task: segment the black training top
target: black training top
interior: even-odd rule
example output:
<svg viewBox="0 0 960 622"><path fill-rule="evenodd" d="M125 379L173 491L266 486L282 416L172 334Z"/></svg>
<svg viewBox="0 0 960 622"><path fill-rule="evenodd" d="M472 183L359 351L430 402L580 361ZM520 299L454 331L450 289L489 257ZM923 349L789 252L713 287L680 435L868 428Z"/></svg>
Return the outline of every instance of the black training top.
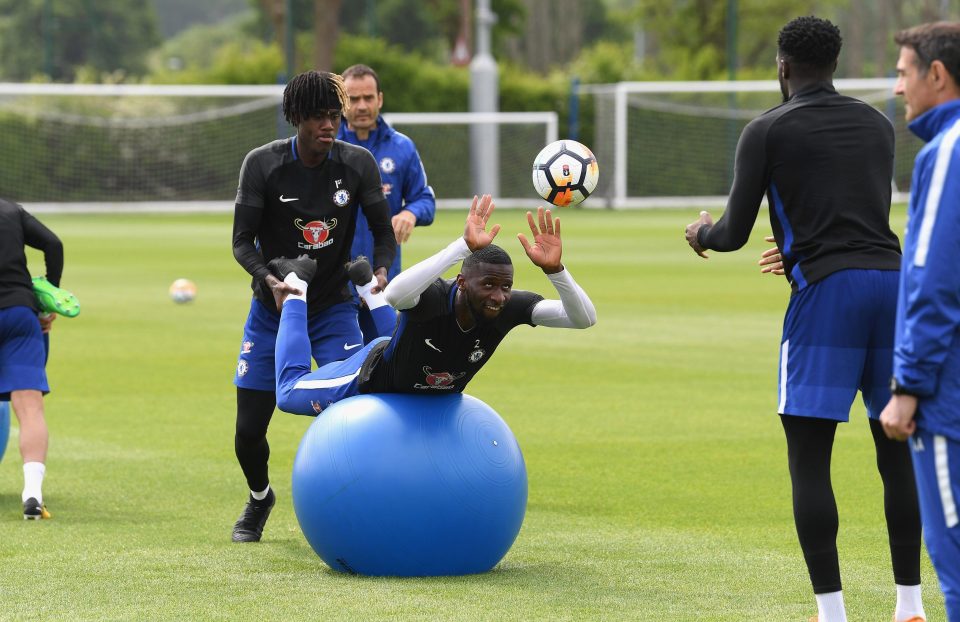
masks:
<svg viewBox="0 0 960 622"><path fill-rule="evenodd" d="M515 290L497 318L490 322L477 323L471 330L463 331L458 324L454 309L454 298L458 290L455 280L438 279L422 293L417 306L401 312L392 338L372 348L361 370L360 393L413 393L432 394L461 392L490 357L509 331L520 324L533 325L531 318L533 307L544 298L534 292Z"/></svg>
<svg viewBox="0 0 960 622"><path fill-rule="evenodd" d="M38 310L25 253L25 245L40 250L44 253L46 277L53 284L59 286L64 263L63 246L58 237L18 204L0 199L0 309L16 306L26 306Z"/></svg>
<svg viewBox="0 0 960 622"><path fill-rule="evenodd" d="M796 93L789 101L764 113L746 126L740 137L736 154L734 182L723 217L712 226L701 227L697 240L702 247L719 251L733 251L745 245L755 221L763 195L767 193L772 228L784 262L785 274L795 291L834 272L847 268L897 270L900 266L900 245L889 224L895 134L889 120L867 103L838 94L830 83L821 83Z"/></svg>
<svg viewBox="0 0 960 622"><path fill-rule="evenodd" d="M326 160L315 168L304 167L296 152L296 137L268 143L248 153L242 165L235 209L233 243L234 257L254 277L252 286L257 297L271 310L276 307L272 294L262 281L269 273L266 263L277 256L294 257L305 254L318 261L318 270L308 289L309 313L313 314L330 306L351 299L344 264L350 260L350 249L355 230L357 209L363 210L374 237L373 267L390 266L397 248L388 205L383 193L378 167L372 155L365 149L339 141L335 142Z"/></svg>

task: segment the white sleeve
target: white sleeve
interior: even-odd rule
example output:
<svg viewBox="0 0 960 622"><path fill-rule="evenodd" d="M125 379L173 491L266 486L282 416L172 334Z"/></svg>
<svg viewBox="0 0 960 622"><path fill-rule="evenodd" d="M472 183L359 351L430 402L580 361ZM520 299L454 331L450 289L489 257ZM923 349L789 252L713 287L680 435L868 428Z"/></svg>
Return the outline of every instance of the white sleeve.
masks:
<svg viewBox="0 0 960 622"><path fill-rule="evenodd" d="M597 320L596 310L591 300L565 268L558 273L547 275L560 295L560 300L543 300L537 303L532 310L531 320L536 325L557 328L586 328L595 324Z"/></svg>
<svg viewBox="0 0 960 622"><path fill-rule="evenodd" d="M420 294L451 267L471 254L465 240L461 236L438 253L400 272L387 286L384 291L387 302L396 309L401 310L413 308L419 302Z"/></svg>

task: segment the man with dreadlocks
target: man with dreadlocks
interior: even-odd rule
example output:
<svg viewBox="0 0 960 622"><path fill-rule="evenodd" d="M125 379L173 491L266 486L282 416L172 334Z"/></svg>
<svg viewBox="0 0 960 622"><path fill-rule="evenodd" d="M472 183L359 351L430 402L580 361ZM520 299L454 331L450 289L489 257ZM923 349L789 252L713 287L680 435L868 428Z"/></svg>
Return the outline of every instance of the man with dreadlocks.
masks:
<svg viewBox="0 0 960 622"><path fill-rule="evenodd" d="M283 302L276 356L277 402L282 411L315 416L334 402L362 393L407 393L435 395L462 392L511 329L522 324L560 328L586 328L596 323L596 309L561 261L560 221L540 207L536 221L530 212L526 214L533 240L519 233L518 238L530 261L542 270L558 292L560 300L546 300L536 293L513 289L513 265L507 252L492 243L501 226L486 227L495 207L489 195L474 199L462 235L436 254L398 274L381 293L363 293L371 309L398 309L401 314L391 337L380 336L350 358L310 371L307 313L314 261L305 258L273 260L269 267L293 289L304 293L287 295ZM444 280L441 275L462 259L461 271L455 279ZM385 298L390 307L377 304L375 298Z"/></svg>
<svg viewBox="0 0 960 622"><path fill-rule="evenodd" d="M275 407L274 353L280 320L279 301L294 289L271 274L266 264L276 257L305 255L316 263L305 311L308 316L310 351L319 365L338 360L363 344L346 268L355 231L358 209L362 209L374 238L373 266L384 270L392 264L396 247L388 204L383 193L377 164L368 150L336 140L343 110L348 103L340 75L310 70L294 77L284 89L282 108L286 121L296 128L296 136L268 143L248 153L241 169L234 216L233 249L235 258L252 277L253 298L244 330L234 381L237 388L235 451L250 490L248 501L232 532L235 542L258 542L276 497L269 484L267 429Z"/></svg>
<svg viewBox="0 0 960 622"><path fill-rule="evenodd" d="M886 437L878 418L889 398L900 253L899 242L889 225L895 135L891 123L871 105L836 93L832 81L841 45L840 31L827 20L804 16L789 22L779 33L777 63L784 103L751 121L742 132L736 151L735 174L725 213L715 224L707 211L685 228L686 241L704 259L706 250L733 251L746 244L765 192L782 267L792 291L784 322L780 350L778 411L786 435L796 528L817 602L819 622L846 621L836 543L839 521L830 475L831 452L838 422L846 421L858 389L866 406L884 492L884 503L897 599L894 622L924 620L920 594L920 518L909 450Z"/></svg>

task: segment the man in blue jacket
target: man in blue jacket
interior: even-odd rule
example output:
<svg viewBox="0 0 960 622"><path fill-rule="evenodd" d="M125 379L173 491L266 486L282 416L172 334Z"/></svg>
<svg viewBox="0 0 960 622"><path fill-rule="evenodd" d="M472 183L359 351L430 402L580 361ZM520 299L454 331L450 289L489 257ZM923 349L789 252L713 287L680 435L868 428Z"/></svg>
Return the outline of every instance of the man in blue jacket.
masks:
<svg viewBox="0 0 960 622"><path fill-rule="evenodd" d="M426 173L415 145L409 137L393 129L379 114L383 104L383 95L376 72L368 66L359 64L347 68L342 75L350 107L343 112L348 123L340 127L338 139L367 149L372 152L379 166L385 196L389 204L398 249L393 264L386 270L379 270L375 274L380 290L401 271L401 245L407 242L415 226L425 226L432 223L435 215L435 195L427 180ZM373 238L361 213L358 219L351 254L354 259L360 256L370 257L373 250ZM358 318L366 343L377 336L369 311L361 305Z"/></svg>
<svg viewBox="0 0 960 622"><path fill-rule="evenodd" d="M960 524L957 504L960 499L960 71L960 22L939 22L918 26L898 33L895 39L900 48L895 93L904 97L909 128L927 143L917 155L913 174L899 288L891 399L879 418L888 437L904 440L912 436L910 445L917 484L925 540L945 597L948 620L960 622Z"/></svg>

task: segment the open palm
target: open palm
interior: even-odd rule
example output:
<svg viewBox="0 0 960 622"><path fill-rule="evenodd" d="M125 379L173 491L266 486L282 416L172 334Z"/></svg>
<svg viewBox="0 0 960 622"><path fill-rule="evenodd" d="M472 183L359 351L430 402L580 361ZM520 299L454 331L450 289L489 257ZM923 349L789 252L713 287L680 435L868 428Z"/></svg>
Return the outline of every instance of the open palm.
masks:
<svg viewBox="0 0 960 622"><path fill-rule="evenodd" d="M474 197L466 222L463 237L472 253L490 245L500 230L500 224L494 224L488 232L486 229L487 223L495 208L494 204L490 195L484 195L480 198Z"/></svg>
<svg viewBox="0 0 960 622"><path fill-rule="evenodd" d="M562 246L560 232L560 219L552 217L551 211L539 207L536 222L531 212L527 212L527 219L533 238L532 244L523 233L517 235L530 261L548 273L559 272L562 268L561 260Z"/></svg>

